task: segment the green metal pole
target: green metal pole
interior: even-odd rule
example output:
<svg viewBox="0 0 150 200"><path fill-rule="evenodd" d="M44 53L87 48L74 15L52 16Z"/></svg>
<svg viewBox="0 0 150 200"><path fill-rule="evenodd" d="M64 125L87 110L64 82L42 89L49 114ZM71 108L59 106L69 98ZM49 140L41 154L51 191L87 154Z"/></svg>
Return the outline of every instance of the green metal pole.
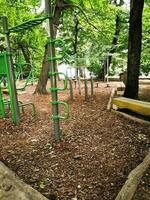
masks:
<svg viewBox="0 0 150 200"><path fill-rule="evenodd" d="M3 98L2 94L1 85L0 87L0 117L3 118L5 117L5 110Z"/></svg>
<svg viewBox="0 0 150 200"><path fill-rule="evenodd" d="M46 13L48 16L48 34L51 40L53 41L55 39L54 34L53 26L52 9L51 0L45 0L45 9ZM54 133L56 140L60 140L61 135L60 124L59 118L55 118L57 119L53 119L54 129ZM52 57L50 58L55 58L55 44L56 43L53 42L49 43L47 49L48 47L48 56ZM57 71L56 66L56 61L53 59L47 62L49 62L49 69L51 73L53 73ZM58 104L52 104L52 115L55 116L59 116L59 109ZM57 82L56 75L52 76L51 77L51 88L57 88ZM57 102L58 100L58 95L57 90L52 90L51 93L53 102Z"/></svg>
<svg viewBox="0 0 150 200"><path fill-rule="evenodd" d="M20 122L20 115L18 102L16 89L15 80L14 70L13 66L13 62L11 54L10 41L9 37L8 24L8 20L6 16L3 16L2 20L3 22L3 29L5 34L7 50L8 54L8 67L7 71L8 81L9 92L11 104L12 118L13 122L17 124L21 123Z"/></svg>

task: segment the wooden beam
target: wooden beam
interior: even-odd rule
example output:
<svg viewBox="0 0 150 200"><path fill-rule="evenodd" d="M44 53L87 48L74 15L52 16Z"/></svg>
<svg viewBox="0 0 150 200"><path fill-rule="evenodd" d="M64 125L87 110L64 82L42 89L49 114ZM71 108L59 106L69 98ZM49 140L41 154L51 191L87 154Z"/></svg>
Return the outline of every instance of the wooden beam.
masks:
<svg viewBox="0 0 150 200"><path fill-rule="evenodd" d="M121 190L118 194L115 200L132 200L134 195L141 180L144 174L148 169L150 166L150 150L149 152L145 158L144 158L143 162L139 164L136 168L131 171L129 175L127 180L123 186Z"/></svg>
<svg viewBox="0 0 150 200"><path fill-rule="evenodd" d="M115 104L118 108L123 109L128 109L142 115L147 116L149 117L150 115L150 103L148 102L147 102L136 100L131 99L123 97L118 97L120 98L113 98L112 103L113 104Z"/></svg>

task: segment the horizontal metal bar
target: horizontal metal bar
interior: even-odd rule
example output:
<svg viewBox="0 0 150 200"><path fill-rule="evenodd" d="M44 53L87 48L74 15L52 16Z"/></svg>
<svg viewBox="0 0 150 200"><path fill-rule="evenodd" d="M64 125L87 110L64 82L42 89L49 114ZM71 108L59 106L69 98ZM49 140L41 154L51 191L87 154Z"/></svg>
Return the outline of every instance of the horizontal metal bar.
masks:
<svg viewBox="0 0 150 200"><path fill-rule="evenodd" d="M33 19L22 23L22 24L15 26L9 29L10 34L11 33L16 32L22 31L20 30L25 30L40 24L49 17L45 16L44 17L36 18Z"/></svg>

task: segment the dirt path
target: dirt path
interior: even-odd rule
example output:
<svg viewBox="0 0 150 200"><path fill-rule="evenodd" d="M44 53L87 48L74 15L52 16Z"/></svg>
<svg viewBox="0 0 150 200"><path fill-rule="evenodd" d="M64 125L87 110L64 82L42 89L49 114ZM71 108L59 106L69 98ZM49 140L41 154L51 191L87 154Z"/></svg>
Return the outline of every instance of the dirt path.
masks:
<svg viewBox="0 0 150 200"><path fill-rule="evenodd" d="M150 127L138 124L119 116L112 112L106 110L107 104L111 90L114 85L107 89L103 83L99 88L95 90L95 96L85 103L84 97L77 96L73 103L69 102L71 109L71 116L69 120L61 122L63 138L60 143L55 142L52 132L52 126L50 118L50 104L49 106L50 96L41 97L36 95L32 96L33 87L28 87L28 93L20 95L20 100L32 100L36 105L38 114L36 118L32 118L30 108L28 108L26 113L22 120L23 122L18 126L13 125L9 119L4 120L0 120L0 134L1 138L0 143L0 160L17 173L19 177L39 191L47 197L51 198L51 194L58 196L62 200L70 200L77 195L78 200L114 200L117 194L124 183L130 171L140 163L147 153L150 142ZM61 99L68 100L69 90L65 95L61 92ZM149 196L150 191L147 187L147 182L143 187ZM146 180L150 179L149 174Z"/></svg>

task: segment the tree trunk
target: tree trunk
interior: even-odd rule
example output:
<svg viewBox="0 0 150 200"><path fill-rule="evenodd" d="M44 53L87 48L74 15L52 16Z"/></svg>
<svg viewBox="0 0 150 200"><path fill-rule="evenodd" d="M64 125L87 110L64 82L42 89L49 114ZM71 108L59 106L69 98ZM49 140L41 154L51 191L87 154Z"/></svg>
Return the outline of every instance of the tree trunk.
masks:
<svg viewBox="0 0 150 200"><path fill-rule="evenodd" d="M118 42L119 35L121 27L121 20L119 14L117 14L116 19L115 31L112 43L112 48L109 52L107 57L106 58L102 67L102 73L101 77L102 77L104 81L105 78L106 73L107 75L107 64L108 66L108 70L109 68L109 67L112 61L112 54L116 52L117 46L116 46Z"/></svg>
<svg viewBox="0 0 150 200"><path fill-rule="evenodd" d="M30 54L27 44L21 43L19 43L19 48L20 48L22 52L26 63L30 63L29 64L28 66L27 64L26 71L30 71L31 70L30 59Z"/></svg>
<svg viewBox="0 0 150 200"><path fill-rule="evenodd" d="M144 4L144 0L131 0L130 19L129 33L128 48L128 56L127 75L127 82L124 95L125 97L134 99L138 98L139 83L138 81L139 77L140 61L141 52L142 38L142 15Z"/></svg>
<svg viewBox="0 0 150 200"><path fill-rule="evenodd" d="M77 53L78 41L79 25L78 14L74 14L74 22L75 26L74 31L74 40L73 44L74 52L73 54L75 55L75 60L76 58L75 63L75 68L76 66L75 73L75 77L77 80L79 75L80 76L79 70L80 71L78 67L78 57Z"/></svg>
<svg viewBox="0 0 150 200"><path fill-rule="evenodd" d="M47 51L48 53L47 44L45 47L44 57L42 65L42 67L39 80L34 93L43 94L48 94L47 89L46 91L46 87L48 79L49 66L48 65L48 58ZM54 32L55 37L56 37L58 26L59 26L61 13L65 6L66 6L63 0L58 0L57 3L56 7L55 8L55 12L53 20Z"/></svg>
<svg viewBox="0 0 150 200"><path fill-rule="evenodd" d="M121 18L119 14L116 15L115 31L114 36L112 42L112 49L108 52L108 56L107 54L105 61L104 59L104 64L102 65L102 69L99 75L99 78L103 78L101 79L105 80L105 76L107 73L107 69L109 69L110 63L111 65L113 55L112 54L116 52L117 46L118 41L121 28ZM115 4L116 7L122 6L124 4L124 0L116 1L118 0L110 0L110 3Z"/></svg>
<svg viewBox="0 0 150 200"><path fill-rule="evenodd" d="M35 93L42 94L48 94L46 87L48 79L49 66L48 59L48 52L47 54L48 50L47 45L45 47L44 57L42 65L42 67L40 75L37 86L36 85Z"/></svg>

